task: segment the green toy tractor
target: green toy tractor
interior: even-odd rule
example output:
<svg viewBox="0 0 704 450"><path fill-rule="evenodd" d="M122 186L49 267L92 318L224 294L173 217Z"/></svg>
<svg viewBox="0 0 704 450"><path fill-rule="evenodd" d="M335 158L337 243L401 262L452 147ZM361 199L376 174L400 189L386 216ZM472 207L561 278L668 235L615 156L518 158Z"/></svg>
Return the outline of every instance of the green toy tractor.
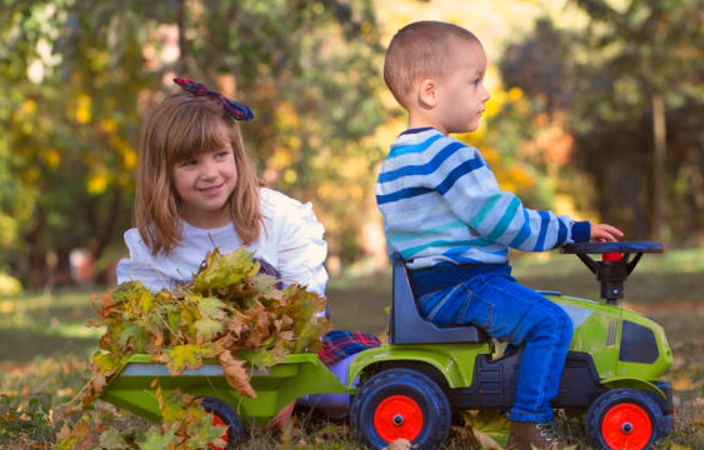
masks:
<svg viewBox="0 0 704 450"><path fill-rule="evenodd" d="M313 353L288 355L266 372L253 374L251 382L258 395L255 399L240 398L227 384L219 365L215 362L177 376L171 376L164 366L143 355L133 356L109 383L102 396L104 400L155 420L159 419L158 402L150 392L153 379L158 379L162 390L175 389L203 398L203 406L213 413L216 422L229 425L226 449L234 449L247 438L243 427L264 425L291 401L296 400L326 414L349 417L352 432L361 445L380 450L396 439L406 439L420 449L437 449L449 436L455 412L470 411L499 413L509 410L514 401L517 371L522 355L521 347L497 352L497 344L480 329L470 326L443 328L425 320L418 313L405 264L399 257L393 260L392 300L388 343L356 353L329 368ZM660 379L672 364L673 356L663 329L647 317L616 304L624 295L624 283L644 253L661 253L661 246L652 242L576 243L562 249L563 253L576 254L596 276L600 284L604 303L560 295L555 292L542 292L547 298L564 308L573 320L574 336L558 393L552 407L584 415L586 442L594 449L648 449L657 441L667 442L673 427L672 393L670 384ZM598 261L589 255L602 255Z"/></svg>

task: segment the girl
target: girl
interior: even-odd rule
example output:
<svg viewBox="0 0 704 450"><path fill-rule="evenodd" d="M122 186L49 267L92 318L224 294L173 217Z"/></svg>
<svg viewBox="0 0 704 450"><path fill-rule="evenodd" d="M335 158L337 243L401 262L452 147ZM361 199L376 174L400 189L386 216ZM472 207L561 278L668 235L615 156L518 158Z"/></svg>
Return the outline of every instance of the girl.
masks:
<svg viewBox="0 0 704 450"><path fill-rule="evenodd" d="M136 226L125 233L124 237L130 256L120 261L117 268L117 283L139 280L153 293L165 288L171 289L191 281L208 252L218 247L223 255L245 245L259 259L274 267L283 284L299 284L323 296L328 276L323 264L327 254L323 225L318 222L310 204L303 204L276 191L263 187L246 152L237 121L250 121L254 117L247 106L233 101L199 83L177 77L174 81L185 90L168 97L147 116L141 135L135 212Z"/></svg>

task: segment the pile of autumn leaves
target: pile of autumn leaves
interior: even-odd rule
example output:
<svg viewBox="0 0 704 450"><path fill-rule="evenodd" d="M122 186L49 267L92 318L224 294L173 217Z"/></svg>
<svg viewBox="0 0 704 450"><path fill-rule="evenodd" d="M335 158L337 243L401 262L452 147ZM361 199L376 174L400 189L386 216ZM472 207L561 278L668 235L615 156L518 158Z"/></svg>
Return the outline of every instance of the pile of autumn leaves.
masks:
<svg viewBox="0 0 704 450"><path fill-rule="evenodd" d="M324 298L296 284L282 289L277 288L279 280L260 271L260 265L246 249L241 249L223 256L218 249L210 252L191 284L175 290L165 289L154 295L137 281L122 284L115 290L100 297L101 306L95 305L100 315L88 325L107 328L100 341L100 349L92 356L96 372L93 378L93 389L87 400L91 400L102 392L106 382L135 353L151 354L153 359L164 363L172 375L180 375L185 369L201 367L204 359L219 359L228 383L243 396L254 397L255 393L249 383L249 368L267 368L281 360L285 354L319 350L320 337L330 329L330 323L318 314L324 309Z"/></svg>
<svg viewBox="0 0 704 450"><path fill-rule="evenodd" d="M249 373L254 369L262 369L277 363L287 354L320 350L320 337L330 330L330 323L319 314L324 308L325 299L299 285L280 288L278 279L260 271L260 265L245 248L223 255L217 248L209 254L191 284L172 290L164 289L154 295L138 281L123 284L93 300L98 316L88 326L105 328L98 350L93 354L91 363L92 375L83 392L81 408L87 408L98 399L110 380L133 354L150 354L155 361L164 363L172 375L179 375L185 370L200 367L205 360L219 360L228 383L243 397L256 397L249 380ZM75 428L67 437L77 437ZM157 391L163 402L165 393Z"/></svg>

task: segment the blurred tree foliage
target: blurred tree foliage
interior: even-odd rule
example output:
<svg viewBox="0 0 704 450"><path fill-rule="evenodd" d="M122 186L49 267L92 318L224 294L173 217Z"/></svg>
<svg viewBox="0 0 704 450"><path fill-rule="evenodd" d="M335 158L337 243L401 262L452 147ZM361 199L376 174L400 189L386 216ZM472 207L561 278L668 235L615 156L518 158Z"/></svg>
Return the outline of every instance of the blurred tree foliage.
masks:
<svg viewBox="0 0 704 450"><path fill-rule="evenodd" d="M97 257L117 230L129 222L129 206L123 202L125 189L130 189L128 171L134 166L135 155L128 140L137 124L137 112L134 107L136 95L146 78L139 71L140 61L134 57L138 35L127 32L128 24L118 19L109 28L99 19L109 12L97 10L96 16L79 13L77 7L68 2L3 1L0 8L0 33L3 43L0 47L0 80L7 95L0 100L0 119L3 125L0 150L4 170L9 171L11 189L2 191L3 210L12 218L3 229L2 257L29 286L43 285L48 276L44 269L47 255L52 252L58 255L57 261L68 262L68 254L73 246L90 246ZM125 37L116 45L114 35L121 32ZM106 42L106 35L113 35L111 42Z"/></svg>
<svg viewBox="0 0 704 450"><path fill-rule="evenodd" d="M0 178L4 187L0 193L0 262L29 286L38 287L48 281L46 255L56 254L57 273L64 273L70 250L78 246L88 247L95 261L115 261L111 251L121 251L121 233L131 225L133 192L132 172L137 161L136 146L141 114L172 86L173 76L188 76L220 89L252 105L256 121L243 127L247 144L262 168L265 182L304 201L315 200L316 212L326 224L332 253L345 253L341 236L361 225L365 186L374 182L370 162L379 158L379 149L365 139L381 119L374 95L380 82L377 67L382 50L377 41L374 11L370 1L245 0L241 1L195 0L89 2L73 0L0 0L0 84L5 94L0 99Z"/></svg>
<svg viewBox="0 0 704 450"><path fill-rule="evenodd" d="M172 89L174 75L197 79L251 105L256 121L242 125L246 143L258 162L264 182L304 201L311 201L326 230L332 260L349 263L373 246L382 247L378 234L368 233L370 215L377 214L372 188L379 165L393 136L405 126L403 113L389 98L380 75L383 53L373 0L188 0L91 2L78 0L0 0L0 165L0 271L11 271L29 287L63 281L72 247L87 247L101 271L123 250L121 233L132 224L133 178L140 121L144 111ZM704 129L701 125L704 113L703 0L576 0L567 2L562 16L582 16L582 26L560 28L549 18L539 21L528 38L509 46L500 65L502 84L494 89L481 130L463 139L483 150L506 189L517 190L529 206L600 217L625 229L630 239L654 237L666 223L671 243L690 242L704 238ZM667 148L655 151L653 108L664 104Z"/></svg>
<svg viewBox="0 0 704 450"><path fill-rule="evenodd" d="M704 2L697 0L579 0L573 3L573 15L582 12L585 18L585 29L558 29L550 19L539 21L532 35L524 42L510 46L501 65L503 76L508 86L517 86L542 103L544 113L567 130L574 137L573 160L591 179L595 204L602 218L623 228L631 239L656 238L676 244L700 243L704 235L704 122ZM653 126L662 118L667 135ZM664 115L658 113L658 104L664 105Z"/></svg>

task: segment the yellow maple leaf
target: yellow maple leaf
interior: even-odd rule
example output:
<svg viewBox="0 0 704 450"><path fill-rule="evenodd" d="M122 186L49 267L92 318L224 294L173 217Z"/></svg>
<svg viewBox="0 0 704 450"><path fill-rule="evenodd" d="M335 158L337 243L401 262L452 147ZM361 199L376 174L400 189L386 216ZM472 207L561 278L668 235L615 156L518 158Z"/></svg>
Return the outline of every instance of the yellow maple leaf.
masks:
<svg viewBox="0 0 704 450"><path fill-rule="evenodd" d="M202 345L187 344L176 345L172 348L165 349L163 353L155 358L159 361L164 362L172 375L181 375L185 369L192 368L197 368L202 366L202 359L215 356L215 347L212 343L200 344Z"/></svg>
<svg viewBox="0 0 704 450"><path fill-rule="evenodd" d="M150 292L145 290L140 293L142 294L138 297L137 302L139 309L142 313L147 313L151 311L154 307L154 296Z"/></svg>
<svg viewBox="0 0 704 450"><path fill-rule="evenodd" d="M207 317L196 321L193 326L198 333L197 337L199 342L207 342L212 340L220 333L225 329L223 322Z"/></svg>

